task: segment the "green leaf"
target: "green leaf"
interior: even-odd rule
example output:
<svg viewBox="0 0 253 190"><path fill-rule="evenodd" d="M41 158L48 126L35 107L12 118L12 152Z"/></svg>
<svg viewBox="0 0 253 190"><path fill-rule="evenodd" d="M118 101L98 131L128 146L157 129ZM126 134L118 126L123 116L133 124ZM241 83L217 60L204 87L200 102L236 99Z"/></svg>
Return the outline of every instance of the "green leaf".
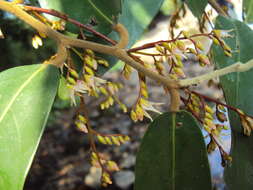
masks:
<svg viewBox="0 0 253 190"><path fill-rule="evenodd" d="M193 14L195 16L199 18L201 17L204 11L206 6L207 6L208 1L206 0L186 0L185 3L186 3Z"/></svg>
<svg viewBox="0 0 253 190"><path fill-rule="evenodd" d="M243 0L243 8L245 11L244 10L245 17L245 21L248 23L252 23L253 21L253 1L251 0Z"/></svg>
<svg viewBox="0 0 253 190"><path fill-rule="evenodd" d="M49 9L54 9L61 12L66 14L70 17L84 24L89 24L92 20L96 20L97 24L94 29L102 33L107 34L112 31L112 25L116 20L121 11L121 0L78 0L80 1L74 0L39 0L41 7ZM67 23L66 28L71 32L79 33L79 28L70 23Z"/></svg>
<svg viewBox="0 0 253 190"><path fill-rule="evenodd" d="M248 137L243 135L239 117L232 110L229 113L230 122L232 129L232 149L231 151L233 160L231 166L227 166L225 170L225 180L230 190L247 189L253 189L253 136ZM233 49L233 57L231 58L225 56L222 49L217 46L213 46L213 51L215 62L217 68L223 68L238 62L244 63L253 58L252 50L253 42L253 32L247 25L237 20L227 19L223 17L219 17L216 21L216 28L221 29L231 29L235 30L230 34L234 35L234 38L228 38L224 41ZM225 95L227 103L242 110L248 114L253 115L253 93L252 82L253 70L251 70L246 72L229 74L220 78Z"/></svg>
<svg viewBox="0 0 253 190"><path fill-rule="evenodd" d="M0 73L0 190L22 190L24 183L26 177L36 151L55 96L56 94L59 74L57 69L54 66L44 64L34 65L18 67L4 71L5 72Z"/></svg>
<svg viewBox="0 0 253 190"><path fill-rule="evenodd" d="M211 179L205 144L199 125L193 117L188 113L183 111L174 115L171 113L164 113L154 120L150 125L142 141L137 157L135 172L136 173L135 190L149 190L153 189L166 190L193 190L200 189L211 190Z"/></svg>

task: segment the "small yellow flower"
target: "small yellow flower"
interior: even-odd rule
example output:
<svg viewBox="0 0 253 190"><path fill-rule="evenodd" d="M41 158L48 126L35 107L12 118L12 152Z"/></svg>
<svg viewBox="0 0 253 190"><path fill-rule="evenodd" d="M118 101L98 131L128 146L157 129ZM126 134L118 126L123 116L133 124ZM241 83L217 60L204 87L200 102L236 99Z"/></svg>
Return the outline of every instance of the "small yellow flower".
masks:
<svg viewBox="0 0 253 190"><path fill-rule="evenodd" d="M221 38L225 38L232 37L234 36L230 34L228 34L234 30L235 29L232 29L228 30L214 30L212 31L216 37Z"/></svg>
<svg viewBox="0 0 253 190"><path fill-rule="evenodd" d="M0 39L3 39L4 37L3 33L2 32L0 28Z"/></svg>
<svg viewBox="0 0 253 190"><path fill-rule="evenodd" d="M37 35L34 35L33 39L32 37L32 44L35 49L38 49L39 46L42 46L43 43L41 38Z"/></svg>

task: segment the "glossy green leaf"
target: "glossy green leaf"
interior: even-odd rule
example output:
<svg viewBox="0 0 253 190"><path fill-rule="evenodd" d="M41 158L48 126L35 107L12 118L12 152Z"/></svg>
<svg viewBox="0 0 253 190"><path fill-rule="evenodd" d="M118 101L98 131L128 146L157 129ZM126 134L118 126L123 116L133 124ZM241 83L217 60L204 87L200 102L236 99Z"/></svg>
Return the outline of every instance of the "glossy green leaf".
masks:
<svg viewBox="0 0 253 190"><path fill-rule="evenodd" d="M229 113L232 130L232 149L231 151L233 160L231 165L227 166L225 170L225 180L230 190L247 189L253 189L253 136L248 137L243 135L240 120L237 115L231 111ZM231 65L237 62L245 63L246 62L253 58L252 48L253 44L253 32L249 27L240 21L219 17L216 21L216 28L223 29L232 29L234 31L230 33L235 37L226 39L226 43L233 49L233 57L226 57L220 47L216 46L213 47L213 51L216 67L221 68ZM248 114L253 115L253 82L252 84L253 70L242 73L234 73L221 77L221 82L225 95L227 103L242 110Z"/></svg>
<svg viewBox="0 0 253 190"><path fill-rule="evenodd" d="M22 190L24 182L31 164L37 148L46 122L57 90L59 73L55 66L38 64L38 65L23 66L10 69L0 73L0 190Z"/></svg>
<svg viewBox="0 0 253 190"><path fill-rule="evenodd" d="M135 190L193 190L202 189L211 190L211 180L209 167L205 144L200 128L196 120L187 112L179 112L176 116L170 113L164 113L154 120L150 125L142 141L137 157L135 171L136 177L135 186Z"/></svg>
<svg viewBox="0 0 253 190"><path fill-rule="evenodd" d="M85 24L89 24L93 19L97 24L94 29L107 35L112 29L112 25L116 20L121 11L121 0L77 0L39 0L41 7L50 9L54 9L61 12L66 14L70 17L80 22ZM66 27L70 32L74 32L79 33L79 28L73 25L74 24L67 23Z"/></svg>
<svg viewBox="0 0 253 190"><path fill-rule="evenodd" d="M207 6L208 1L206 0L186 0L185 3L186 3L193 14L195 16L199 18L200 18L204 11L206 6Z"/></svg>
<svg viewBox="0 0 253 190"><path fill-rule="evenodd" d="M243 7L244 11L245 21L249 23L253 23L253 1L251 0L243 0Z"/></svg>

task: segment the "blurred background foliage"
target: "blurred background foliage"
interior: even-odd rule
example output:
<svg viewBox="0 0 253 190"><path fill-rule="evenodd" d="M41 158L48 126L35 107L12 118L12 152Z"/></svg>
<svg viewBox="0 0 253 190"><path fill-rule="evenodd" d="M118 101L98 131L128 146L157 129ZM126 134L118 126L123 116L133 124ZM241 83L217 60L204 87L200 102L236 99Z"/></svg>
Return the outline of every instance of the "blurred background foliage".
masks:
<svg viewBox="0 0 253 190"><path fill-rule="evenodd" d="M0 40L0 61L1 59L0 71L13 67L23 65L27 65L31 64L40 63L47 59L54 54L55 50L55 42L49 39L43 41L43 45L39 50L35 50L32 45L32 36L37 33L33 29L23 22L10 15L7 15L0 11L0 27L5 37L5 38Z"/></svg>

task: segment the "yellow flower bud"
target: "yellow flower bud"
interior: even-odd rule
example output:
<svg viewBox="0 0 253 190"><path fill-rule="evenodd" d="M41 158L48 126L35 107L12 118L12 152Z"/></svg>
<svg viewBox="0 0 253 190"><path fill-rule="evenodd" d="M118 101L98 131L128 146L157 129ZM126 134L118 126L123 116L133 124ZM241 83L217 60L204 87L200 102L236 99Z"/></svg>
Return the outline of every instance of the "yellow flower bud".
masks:
<svg viewBox="0 0 253 190"><path fill-rule="evenodd" d="M110 184L112 184L112 182L110 178L109 174L104 172L102 175L102 179L105 183Z"/></svg>
<svg viewBox="0 0 253 190"><path fill-rule="evenodd" d="M99 87L100 92L105 95L109 95L108 94L107 90L103 87Z"/></svg>
<svg viewBox="0 0 253 190"><path fill-rule="evenodd" d="M104 110L105 109L105 105L106 104L102 103L100 105L101 110Z"/></svg>
<svg viewBox="0 0 253 190"><path fill-rule="evenodd" d="M127 112L127 108L126 105L125 105L121 103L120 106L120 107L123 111L125 114Z"/></svg>
<svg viewBox="0 0 253 190"><path fill-rule="evenodd" d="M106 67L110 66L109 65L108 61L100 59L101 60L97 60L98 64L103 65Z"/></svg>
<svg viewBox="0 0 253 190"><path fill-rule="evenodd" d="M92 159L97 160L98 160L97 154L94 152L92 152L91 155Z"/></svg>
<svg viewBox="0 0 253 190"><path fill-rule="evenodd" d="M243 128L243 130L245 135L250 136L251 134L252 129L251 128L248 124L248 123L243 116L242 118L241 116L241 124Z"/></svg>
<svg viewBox="0 0 253 190"><path fill-rule="evenodd" d="M97 135L98 141L103 144L107 144L107 142L105 138L103 136Z"/></svg>
<svg viewBox="0 0 253 190"><path fill-rule="evenodd" d="M207 118L204 119L204 124L213 129L214 127L215 129L214 125L213 120L211 120Z"/></svg>
<svg viewBox="0 0 253 190"><path fill-rule="evenodd" d="M206 55L202 54L198 54L198 58L199 62L203 63L205 65L210 65L210 63L209 59Z"/></svg>
<svg viewBox="0 0 253 190"><path fill-rule="evenodd" d="M179 60L175 62L175 65L180 68L183 68L184 66L181 60Z"/></svg>
<svg viewBox="0 0 253 190"><path fill-rule="evenodd" d="M185 74L182 69L177 67L173 67L173 71L179 76L181 77L185 77Z"/></svg>
<svg viewBox="0 0 253 190"><path fill-rule="evenodd" d="M120 142L118 138L115 136L111 136L111 137L113 144L120 146Z"/></svg>
<svg viewBox="0 0 253 190"><path fill-rule="evenodd" d="M232 53L227 51L224 51L224 54L229 57L232 57Z"/></svg>
<svg viewBox="0 0 253 190"><path fill-rule="evenodd" d="M189 38L190 36L189 32L185 31L182 31L182 33L185 38Z"/></svg>
<svg viewBox="0 0 253 190"><path fill-rule="evenodd" d="M37 35L35 35L32 39L32 44L35 49L38 49L39 46L42 46L43 42L42 44L42 39Z"/></svg>
<svg viewBox="0 0 253 190"><path fill-rule="evenodd" d="M105 136L104 138L107 143L107 144L112 145L113 144L111 140L108 136Z"/></svg>
<svg viewBox="0 0 253 190"><path fill-rule="evenodd" d="M169 43L165 42L163 42L162 45L164 47L169 51L171 51L171 47Z"/></svg>
<svg viewBox="0 0 253 190"><path fill-rule="evenodd" d="M74 79L71 77L67 77L67 82L70 84L75 85L76 83L75 79Z"/></svg>
<svg viewBox="0 0 253 190"><path fill-rule="evenodd" d="M130 141L130 137L128 136L124 136L124 140L126 141Z"/></svg>
<svg viewBox="0 0 253 190"><path fill-rule="evenodd" d="M85 133L89 133L88 132L87 126L83 123L79 122L75 122L75 124L79 130Z"/></svg>
<svg viewBox="0 0 253 190"><path fill-rule="evenodd" d="M136 122L137 120L137 115L134 110L131 110L130 116L133 121Z"/></svg>
<svg viewBox="0 0 253 190"><path fill-rule="evenodd" d="M116 162L109 160L107 163L108 170L111 171L119 171L120 170L117 164L116 163Z"/></svg>
<svg viewBox="0 0 253 190"><path fill-rule="evenodd" d="M85 52L92 57L96 56L95 55L94 52L90 49L85 49Z"/></svg>
<svg viewBox="0 0 253 190"><path fill-rule="evenodd" d="M161 46L156 44L155 47L157 51L163 54L164 54L164 50Z"/></svg>
<svg viewBox="0 0 253 190"><path fill-rule="evenodd" d="M207 105L205 105L205 111L211 114L213 114L213 111L211 107Z"/></svg>
<svg viewBox="0 0 253 190"><path fill-rule="evenodd" d="M169 77L174 80L178 80L178 76L175 74L169 74Z"/></svg>
<svg viewBox="0 0 253 190"><path fill-rule="evenodd" d="M84 69L87 73L93 76L94 76L94 72L90 67L86 66L85 65Z"/></svg>
<svg viewBox="0 0 253 190"><path fill-rule="evenodd" d="M210 135L211 132L211 128L210 130L209 126L205 125L203 125L203 127Z"/></svg>
<svg viewBox="0 0 253 190"><path fill-rule="evenodd" d="M207 145L207 151L209 154L215 150L217 146L216 143L212 142L214 141L209 141L211 142Z"/></svg>
<svg viewBox="0 0 253 190"><path fill-rule="evenodd" d="M87 123L87 119L81 115L78 115L78 121L79 119L82 123L86 124Z"/></svg>
<svg viewBox="0 0 253 190"><path fill-rule="evenodd" d="M215 37L213 38L212 39L214 44L219 45L221 45L219 40Z"/></svg>
<svg viewBox="0 0 253 190"><path fill-rule="evenodd" d="M125 143L125 140L123 136L118 136L119 140L122 144Z"/></svg>
<svg viewBox="0 0 253 190"><path fill-rule="evenodd" d="M221 36L221 30L216 30L218 29L212 31L216 37L220 38Z"/></svg>
<svg viewBox="0 0 253 190"><path fill-rule="evenodd" d="M148 93L146 89L141 88L140 92L141 90L141 95L146 98L148 98Z"/></svg>
<svg viewBox="0 0 253 190"><path fill-rule="evenodd" d="M190 52L191 53L195 55L197 55L197 51L196 50L192 48L188 48L188 49Z"/></svg>
<svg viewBox="0 0 253 190"><path fill-rule="evenodd" d="M74 70L73 69L69 69L70 75L75 78L78 79L79 77L78 73Z"/></svg>
<svg viewBox="0 0 253 190"><path fill-rule="evenodd" d="M180 41L182 40L177 40L176 43L177 47L182 51L185 51L186 49L184 42Z"/></svg>
<svg viewBox="0 0 253 190"><path fill-rule="evenodd" d="M195 45L199 50L203 51L204 49L203 45L201 43L197 41L195 44Z"/></svg>
<svg viewBox="0 0 253 190"><path fill-rule="evenodd" d="M211 114L207 112L205 112L205 118L209 118L207 119L213 120L214 119L212 115L213 114Z"/></svg>

